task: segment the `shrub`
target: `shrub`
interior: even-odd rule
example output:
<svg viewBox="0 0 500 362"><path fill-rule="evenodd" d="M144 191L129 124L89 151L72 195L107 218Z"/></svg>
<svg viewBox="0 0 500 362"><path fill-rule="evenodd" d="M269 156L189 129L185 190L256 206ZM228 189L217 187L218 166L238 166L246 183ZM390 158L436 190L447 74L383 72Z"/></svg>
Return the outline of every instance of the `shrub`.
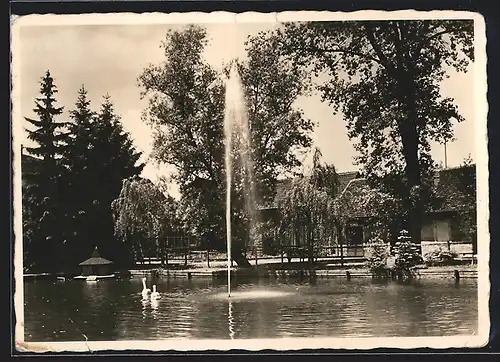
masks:
<svg viewBox="0 0 500 362"><path fill-rule="evenodd" d="M399 235L398 240L395 244L392 251L389 245L385 243L379 238L375 238L371 241L366 250L366 264L374 277L388 277L392 274L392 278L397 278L401 280L408 280L412 279L416 276L415 267L422 263L423 259L420 253L419 248L412 243L407 231L403 229Z"/></svg>
<svg viewBox="0 0 500 362"><path fill-rule="evenodd" d="M389 245L381 240L375 239L376 240L371 240L367 247L365 252L366 260L366 265L372 273L377 274L381 273L387 269L387 259L390 255Z"/></svg>
<svg viewBox="0 0 500 362"><path fill-rule="evenodd" d="M454 252L444 249L440 247L440 248L432 251L425 254L424 258L426 266L438 266L453 265L458 255Z"/></svg>
<svg viewBox="0 0 500 362"><path fill-rule="evenodd" d="M419 248L412 243L407 231L406 230L402 230L394 247L395 263L394 269L397 273L399 279L412 279L415 275L415 267L421 263L422 263L423 259L420 253Z"/></svg>

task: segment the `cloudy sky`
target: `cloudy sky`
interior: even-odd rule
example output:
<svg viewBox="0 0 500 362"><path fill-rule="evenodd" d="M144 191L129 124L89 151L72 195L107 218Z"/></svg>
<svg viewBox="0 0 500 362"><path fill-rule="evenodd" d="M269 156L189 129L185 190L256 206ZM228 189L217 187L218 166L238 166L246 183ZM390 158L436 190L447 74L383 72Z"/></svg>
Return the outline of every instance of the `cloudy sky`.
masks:
<svg viewBox="0 0 500 362"><path fill-rule="evenodd" d="M24 127L28 126L21 117L32 117L33 100L39 94L39 81L47 69L51 71L59 90L58 99L59 105L65 106L66 114L73 107L80 87L84 84L87 90L94 109L98 110L102 95L109 93L115 104L115 109L121 116L125 129L129 131L138 149L148 155L151 149L151 133L149 127L141 122L141 113L147 106L146 101L141 100L137 77L148 64L157 64L163 60L163 52L160 45L168 29L181 29L183 25L116 25L24 26L19 29L18 47L14 55L18 62L19 80L15 83L19 88L19 118L13 122L22 122ZM326 161L335 165L339 171L357 170L352 159L356 154L346 134L345 123L340 115L334 116L329 106L322 103L318 97L300 98L296 104L305 111L305 116L317 122L313 137L315 145L320 147ZM470 154L474 160L473 79L473 71L463 74L454 74L442 84L442 95L453 97L466 121L455 127L456 141L447 145L448 166L457 166ZM236 57L245 58L244 40L249 35L272 28L272 23L252 23L234 24L205 24L211 42L205 53L206 60L215 67L220 67L222 63ZM144 171L144 176L154 178L157 173L164 172L150 162ZM444 147L436 145L433 151L436 161L444 161ZM22 143L27 144L26 134L22 135Z"/></svg>

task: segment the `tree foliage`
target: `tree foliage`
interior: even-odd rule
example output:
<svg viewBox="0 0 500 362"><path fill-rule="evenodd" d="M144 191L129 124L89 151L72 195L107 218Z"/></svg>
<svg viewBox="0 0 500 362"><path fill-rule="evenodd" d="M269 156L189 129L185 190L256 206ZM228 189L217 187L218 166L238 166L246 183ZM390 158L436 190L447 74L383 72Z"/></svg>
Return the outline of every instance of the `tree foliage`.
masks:
<svg viewBox="0 0 500 362"><path fill-rule="evenodd" d="M185 211L186 223L194 234L202 235L205 230L216 229L218 238L222 240L224 196L223 153L223 126L224 90L222 85L217 83L215 87L209 87L218 77L218 73L202 60L202 51L207 42L205 29L193 26L181 31L169 31L162 45L165 53L165 61L162 65L148 67L144 70L139 79L141 85L144 89L144 95L149 97L149 107L146 112L145 119L154 129L154 144L152 157L161 163L173 165L177 171L172 176L173 181L178 183Z"/></svg>
<svg viewBox="0 0 500 362"><path fill-rule="evenodd" d="M191 231L202 239L209 235L211 248L222 249L225 245L224 219L225 201L224 138L223 134L224 112L224 72L213 69L203 58L203 51L208 42L205 29L197 26L190 26L180 31L169 31L163 44L166 60L160 65L147 67L138 79L150 101L145 117L146 121L154 127L154 157L157 161L175 166L176 172L172 177L179 185L186 216L186 224ZM311 145L309 133L313 126L311 122L303 119L301 112L292 109L293 102L302 91L302 74L280 63L271 62L273 49L268 47L265 40L253 39L247 45L249 60L238 63L245 90L250 127L255 180L258 196L263 199L272 197L277 175L300 164L293 151ZM241 250L245 248L248 238L249 226L243 197L245 193L241 178L235 177L236 182L232 191L234 246ZM237 165L237 154L232 154L233 160Z"/></svg>
<svg viewBox="0 0 500 362"><path fill-rule="evenodd" d="M131 258L129 262L131 263L146 256L160 255L164 261L168 237L178 232L177 207L175 200L169 196L165 196L150 180L133 177L123 181L122 189L117 199L112 202L115 235L121 241L120 248Z"/></svg>
<svg viewBox="0 0 500 362"><path fill-rule="evenodd" d="M57 107L55 96L58 91L51 74L48 70L40 83L40 97L36 98L34 112L37 118L24 118L33 128L27 129L28 137L35 145L25 148L29 158L23 158L27 170L23 174L23 216L24 238L24 264L26 268L42 270L53 270L61 261L59 244L63 242L60 218L64 216L58 206L62 198L60 191L61 184L60 180L64 170L61 160L66 135L64 131L65 124L58 119L63 111L63 107Z"/></svg>
<svg viewBox="0 0 500 362"><path fill-rule="evenodd" d="M390 247L388 243L384 242L384 240L379 238L372 238L369 243L365 250L366 264L372 274L373 277L378 278L387 276L387 260L390 256Z"/></svg>
<svg viewBox="0 0 500 362"><path fill-rule="evenodd" d="M372 238L367 250L367 258L366 263L375 278L387 278L392 275L392 279L397 279L401 281L407 281L417 277L416 267L424 261L418 247L412 243L407 231L403 229L399 233L398 240L393 247L392 247L377 236Z"/></svg>
<svg viewBox="0 0 500 362"><path fill-rule="evenodd" d="M67 229L71 234L68 239L71 247L68 252L72 255L68 258L73 264L77 264L84 255L89 255L97 244L103 256L110 258L119 265L121 257L116 250L116 244L113 239L113 220L110 206L112 201L118 196L123 179L140 173L143 167L139 162L140 153L136 152L128 133L124 132L119 116L115 114L112 101L108 95L104 96L99 112L93 111L84 85L79 90L75 107L70 113L71 121L68 128L70 137L65 152L67 199L64 205L68 214Z"/></svg>
<svg viewBox="0 0 500 362"><path fill-rule="evenodd" d="M23 234L25 241L25 267L31 270L48 271L64 270L71 271L98 246L104 256L120 265L120 260L113 235L113 221L110 206L112 201L118 196L123 179L140 173L144 165L138 163L140 154L136 152L129 135L124 131L119 118L114 112L112 103L109 97L105 97L100 112L96 113L91 108L86 89L82 86L79 91L75 107L70 112L70 122L58 122L55 117L62 117L62 107L56 107L54 96L57 91L48 71L42 81L42 97L36 100L37 107L34 111L40 118L26 120L37 127L27 132L34 145L25 149L36 158L23 156Z"/></svg>
<svg viewBox="0 0 500 362"><path fill-rule="evenodd" d="M473 50L473 22L466 20L407 20L402 21L391 21L288 23L284 28L276 31L273 45L298 66L310 68L321 80L319 86L323 99L332 105L334 112L342 112L347 124L349 138L356 140L355 147L361 155L358 160L369 179L375 186L383 186L406 202L405 209L411 220L411 234L414 241L420 241L421 214L429 198L429 186L427 181L432 173L433 162L430 156L430 141L446 141L453 137L453 120L461 122L463 118L451 98L441 97L440 84L451 69L464 73L470 61L474 61Z"/></svg>
<svg viewBox="0 0 500 362"><path fill-rule="evenodd" d="M335 200L336 210L340 226L344 228L350 220L358 218L365 219L368 226L369 232L387 242L395 243L400 231L404 225L404 208L401 200L392 194L373 187L367 183L365 179L357 179L338 196Z"/></svg>
<svg viewBox="0 0 500 362"><path fill-rule="evenodd" d="M336 189L338 191L338 179L333 165L325 165L320 163L321 152L316 148L313 159L313 166L310 175L304 175L293 179L285 191L283 197L279 202L278 207L281 215L279 229L280 234L292 231L296 240L302 240L298 246L306 247L308 251L309 261L313 261L315 248L320 247L320 243L335 242L333 238L338 226L338 217L335 206Z"/></svg>
<svg viewBox="0 0 500 362"><path fill-rule="evenodd" d="M302 69L282 60L279 53L273 47L268 35L261 33L248 39L246 45L248 59L240 63L239 70L245 90L252 140L253 158L256 162L256 176L259 181L259 193L264 203L274 197L277 177L285 175L290 175L290 171L295 170L301 165L298 156L309 150L312 144L310 133L313 129L314 125L313 121L305 118L302 110L295 107L294 104L300 96L308 94L309 90L306 72Z"/></svg>

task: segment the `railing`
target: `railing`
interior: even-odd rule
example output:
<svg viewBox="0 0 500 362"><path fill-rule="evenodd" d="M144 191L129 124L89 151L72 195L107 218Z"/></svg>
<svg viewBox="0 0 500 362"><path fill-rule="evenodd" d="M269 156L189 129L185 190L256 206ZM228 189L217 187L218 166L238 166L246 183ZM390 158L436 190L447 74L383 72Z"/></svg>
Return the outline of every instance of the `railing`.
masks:
<svg viewBox="0 0 500 362"><path fill-rule="evenodd" d="M220 263L226 261L226 253L222 251L220 252L201 250L193 246L185 246L183 247L173 247L165 249L163 253L163 264L161 256L153 256L148 258L144 258L137 264L148 265L186 265L194 263L205 263L209 266L211 261ZM277 259L275 262L299 259L301 261L305 261L309 259L311 250L305 245L285 245L274 245L273 250L267 250L261 247L248 249L246 255L250 262L257 264L259 260L268 259ZM364 244L360 245L345 245L341 246L337 245L330 246L326 245L314 245L312 251L312 255L315 260L322 259L332 259L336 260L341 259L364 259L367 255L367 249L371 244ZM468 242L452 241L448 242L422 241L421 245L416 245L421 251L422 256L434 248L440 248L456 252L460 258L473 258L472 248L472 244Z"/></svg>

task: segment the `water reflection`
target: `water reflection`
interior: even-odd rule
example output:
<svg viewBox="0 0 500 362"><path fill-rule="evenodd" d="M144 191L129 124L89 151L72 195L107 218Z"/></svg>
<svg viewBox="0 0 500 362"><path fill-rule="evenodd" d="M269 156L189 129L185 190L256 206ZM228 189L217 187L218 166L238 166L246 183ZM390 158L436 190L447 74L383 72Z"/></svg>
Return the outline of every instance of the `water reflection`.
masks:
<svg viewBox="0 0 500 362"><path fill-rule="evenodd" d="M141 298L142 310L142 314L144 320L147 316L147 307L149 304L149 300L144 298L142 300Z"/></svg>
<svg viewBox="0 0 500 362"><path fill-rule="evenodd" d="M83 334L90 340L115 340L175 338L220 338L224 339L331 336L343 337L350 336L430 336L472 334L477 330L477 285L475 281L462 281L459 289L450 281L427 281L412 285L403 285L391 282L377 283L366 280L317 279L314 283L290 280L286 282L268 281L235 283L231 300L227 300L225 283L202 280L158 279L156 283L162 292L162 300L141 300L142 281L138 278L124 281L108 280L90 284L80 281L53 283L48 281L26 282L25 287L25 340L30 341L65 340L84 340ZM225 300L218 297L225 294Z"/></svg>
<svg viewBox="0 0 500 362"><path fill-rule="evenodd" d="M160 302L161 301L157 300L152 299L150 303L151 303L152 313L153 317L156 319Z"/></svg>
<svg viewBox="0 0 500 362"><path fill-rule="evenodd" d="M234 339L235 334L234 331L234 324L232 308L233 308L232 303L229 299L228 306L228 317L229 333L230 339Z"/></svg>

